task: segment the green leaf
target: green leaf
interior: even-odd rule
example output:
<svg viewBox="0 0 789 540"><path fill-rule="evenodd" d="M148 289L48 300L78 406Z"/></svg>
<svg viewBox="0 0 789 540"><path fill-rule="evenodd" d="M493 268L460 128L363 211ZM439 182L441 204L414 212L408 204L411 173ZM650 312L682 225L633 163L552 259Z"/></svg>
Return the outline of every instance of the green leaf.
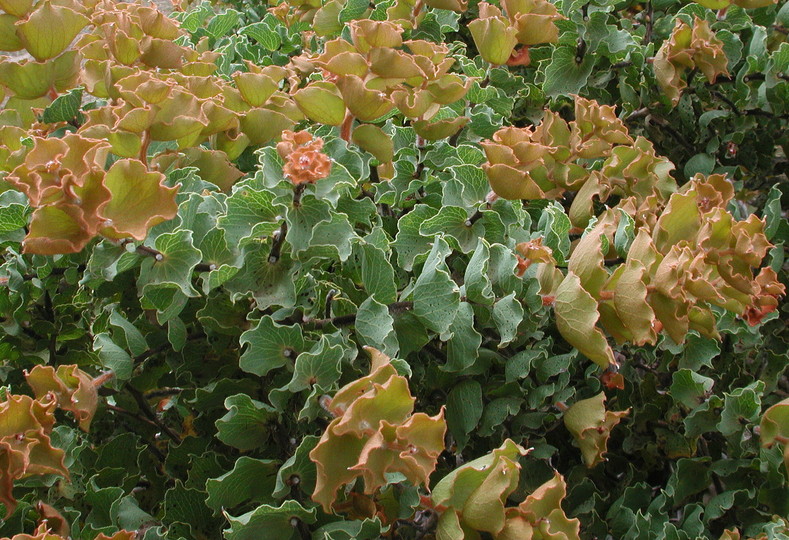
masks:
<svg viewBox="0 0 789 540"><path fill-rule="evenodd" d="M286 217L288 228L286 239L293 249L293 253L297 253L307 249L311 242L314 230L318 223L331 220L330 207L328 203L318 199L312 194L303 195L300 206L288 208Z"/></svg>
<svg viewBox="0 0 789 540"><path fill-rule="evenodd" d="M285 540L302 538L297 528L299 521L310 525L316 521L316 508L306 509L298 502L293 500L288 500L278 507L263 504L254 510L240 516L234 517L226 513L225 514L231 528L224 530L224 537L228 540L258 540L262 538L275 538Z"/></svg>
<svg viewBox="0 0 789 540"><path fill-rule="evenodd" d="M445 234L447 241L451 243L453 247L465 253L471 252L477 244L478 238L484 234L484 226L479 220L470 225L468 212L463 208L455 206L442 206L438 213L421 224L419 231L420 235L430 237L439 234Z"/></svg>
<svg viewBox="0 0 789 540"><path fill-rule="evenodd" d="M566 264L570 248L569 231L572 225L570 220L560 205L555 202L543 209L537 227L541 232L544 239L544 244L553 251L553 255L558 265L562 266Z"/></svg>
<svg viewBox="0 0 789 540"><path fill-rule="evenodd" d="M112 370L119 381L124 381L131 378L134 364L133 360L127 352L115 343L107 333L101 333L94 336L93 350L97 352L102 366L106 369Z"/></svg>
<svg viewBox="0 0 789 540"><path fill-rule="evenodd" d="M59 96L43 111L41 119L42 123L52 123L67 122L77 118L81 107L84 88L80 87L71 90L64 94Z"/></svg>
<svg viewBox="0 0 789 540"><path fill-rule="evenodd" d="M220 38L225 36L240 22L241 13L233 9L229 9L221 13L216 15L212 18L207 27L207 31L215 38Z"/></svg>
<svg viewBox="0 0 789 540"><path fill-rule="evenodd" d="M223 417L216 421L216 425L218 432L216 437L224 443L243 451L257 448L265 444L269 437L269 431L267 425L276 419L276 413L273 408L261 402L254 400L243 393L226 398L224 405L228 412Z"/></svg>
<svg viewBox="0 0 789 540"><path fill-rule="evenodd" d="M754 423L758 421L761 410L761 398L764 388L764 381L756 381L746 387L739 388L730 393L724 393L724 405L717 428L723 436L730 437L741 432L744 428L743 422L748 423Z"/></svg>
<svg viewBox="0 0 789 540"><path fill-rule="evenodd" d="M692 178L695 174L700 173L704 175L708 175L712 173L716 165L716 161L714 157L708 154L703 153L699 153L690 158L687 162L684 168L684 172L685 178Z"/></svg>
<svg viewBox="0 0 789 540"><path fill-rule="evenodd" d="M256 459L242 455L236 462L232 470L217 478L209 479L206 484L206 489L208 496L205 502L208 507L216 511L226 508L233 508L246 501L259 502L272 502L278 462L270 459Z"/></svg>
<svg viewBox="0 0 789 540"><path fill-rule="evenodd" d="M273 223L278 228L280 219L279 215L284 208L274 203L274 194L269 190L257 189L246 183L235 185L233 192L226 202L228 212L217 220L217 225L225 230L227 243L231 246L238 245L244 239L251 235L256 229L258 224L265 222Z"/></svg>
<svg viewBox="0 0 789 540"><path fill-rule="evenodd" d="M484 239L480 239L474 252L467 266L464 280L467 298L472 301L487 305L493 304L495 297L488 274L490 254L489 244Z"/></svg>
<svg viewBox="0 0 789 540"><path fill-rule="evenodd" d="M713 369L712 360L718 356L721 352L720 346L716 340L697 335L696 333L692 333L688 337L678 363L678 368L682 369L686 368L697 372L703 365Z"/></svg>
<svg viewBox="0 0 789 540"><path fill-rule="evenodd" d="M142 333L117 310L113 310L110 315L109 320L110 325L120 329L126 344L126 347L133 356L137 356L142 354L147 351L149 347Z"/></svg>
<svg viewBox="0 0 789 540"><path fill-rule="evenodd" d="M635 221L629 214L622 209L619 209L620 218L614 238L614 246L619 256L625 259L635 236Z"/></svg>
<svg viewBox="0 0 789 540"><path fill-rule="evenodd" d="M474 366L479 356L479 348L482 342L482 336L474 327L474 312L472 306L466 302L461 302L456 315L449 329L451 336L447 342L447 362L439 368L444 371L457 373L462 372Z"/></svg>
<svg viewBox="0 0 789 540"><path fill-rule="evenodd" d="M422 255L430 251L432 238L424 236L420 233L421 223L437 214L437 210L427 205L419 204L410 212L398 220L398 232L393 245L397 253L398 265L406 271L411 271L413 266Z"/></svg>
<svg viewBox="0 0 789 540"><path fill-rule="evenodd" d="M444 261L451 251L445 240L437 235L434 240L433 247L415 284L413 292L414 304L413 313L419 319L430 329L440 334L447 332L454 319L459 307L460 299L460 293L456 283L452 279Z"/></svg>
<svg viewBox="0 0 789 540"><path fill-rule="evenodd" d="M447 397L447 404L446 419L448 428L457 443L459 451L463 449L468 441L471 431L475 429L483 413L482 389L479 383L474 380L464 380L453 387Z"/></svg>
<svg viewBox="0 0 789 540"><path fill-rule="evenodd" d="M501 340L498 345L498 348L503 348L517 338L517 333L518 327L524 316L523 305L515 298L515 294L512 293L494 303L492 312Z"/></svg>
<svg viewBox="0 0 789 540"><path fill-rule="evenodd" d="M175 486L167 491L164 498L164 513L163 522L171 527L175 523L181 523L187 525L194 537L211 537L217 533L217 524L211 519L209 511L205 504L206 496L205 492L185 487L180 480L176 480Z"/></svg>
<svg viewBox="0 0 789 540"><path fill-rule="evenodd" d="M580 62L576 61L576 46L559 45L554 48L551 58L544 64L544 82L542 88L545 95L551 97L562 94L564 95L579 94L586 85L595 63L595 54L591 53L584 55Z"/></svg>
<svg viewBox="0 0 789 540"><path fill-rule="evenodd" d="M782 216L782 210L781 199L783 194L777 185L773 185L769 192L763 211L763 216L766 221L764 233L769 241L773 239L781 224L782 220L786 221Z"/></svg>
<svg viewBox="0 0 789 540"><path fill-rule="evenodd" d="M313 533L313 537L328 540L376 540L382 537L383 526L377 516L373 519L368 518L362 521L358 520L343 520L330 523L321 527Z"/></svg>
<svg viewBox="0 0 789 540"><path fill-rule="evenodd" d="M315 487L317 471L315 465L309 458L309 453L319 443L320 437L307 435L303 438L295 452L288 460L284 462L277 472L276 483L273 493L273 497L280 498L286 497L295 488L306 494L311 495Z"/></svg>
<svg viewBox="0 0 789 540"><path fill-rule="evenodd" d="M201 261L202 256L199 250L195 248L192 242L192 230L180 230L175 232L162 234L157 237L155 243L155 248L161 255L161 260L157 257L146 257L142 264L138 283L145 289L155 286L163 286L176 288L187 297L198 296L197 292L192 285L192 274L196 265Z"/></svg>
<svg viewBox="0 0 789 540"><path fill-rule="evenodd" d="M714 380L710 378L702 376L688 369L681 369L673 373L672 380L672 384L669 391L674 400L683 404L690 409L692 409L699 405L704 399L705 395L710 392L714 384Z"/></svg>
<svg viewBox="0 0 789 540"><path fill-rule="evenodd" d="M364 14L370 6L369 0L348 0L339 14L339 21L342 23L347 23L354 20L363 18Z"/></svg>
<svg viewBox="0 0 789 540"><path fill-rule="evenodd" d="M275 51L279 49L282 43L280 35L265 22L261 21L246 26L239 29L237 33L240 35L245 35L251 37L261 45L261 46L270 51Z"/></svg>
<svg viewBox="0 0 789 540"><path fill-rule="evenodd" d="M387 306L379 302L373 297L368 297L359 307L356 317L355 326L360 343L377 349L390 357L396 357L399 350L399 346L393 325L394 321Z"/></svg>
<svg viewBox="0 0 789 540"><path fill-rule="evenodd" d="M324 334L321 339L310 351L300 354L296 359L293 375L289 383L281 388L277 388L271 391L269 398L278 409L283 409L293 394L307 390L323 389L322 394L338 381L341 373L340 364L346 353L341 345L331 342L328 337ZM309 408L309 404L304 408Z"/></svg>
<svg viewBox="0 0 789 540"><path fill-rule="evenodd" d="M675 505L679 505L690 496L707 489L710 483L709 458L698 458L694 459L680 459L677 461L676 468L669 480L666 489L666 493L671 496Z"/></svg>
<svg viewBox="0 0 789 540"><path fill-rule="evenodd" d="M384 251L373 245L365 242L356 247L361 264L361 271L362 283L370 295L383 304L389 304L395 302L397 298L397 287L395 281L394 270Z"/></svg>
<svg viewBox="0 0 789 540"><path fill-rule="evenodd" d="M22 228L27 224L30 211L25 198L20 192L9 190L0 194L0 234L18 230Z"/></svg>
<svg viewBox="0 0 789 540"><path fill-rule="evenodd" d="M277 324L269 315L264 315L253 328L242 333L238 343L242 346L249 345L239 359L239 367L246 372L261 376L265 376L270 370L292 365L297 355L304 350L305 346L300 325L286 326Z"/></svg>

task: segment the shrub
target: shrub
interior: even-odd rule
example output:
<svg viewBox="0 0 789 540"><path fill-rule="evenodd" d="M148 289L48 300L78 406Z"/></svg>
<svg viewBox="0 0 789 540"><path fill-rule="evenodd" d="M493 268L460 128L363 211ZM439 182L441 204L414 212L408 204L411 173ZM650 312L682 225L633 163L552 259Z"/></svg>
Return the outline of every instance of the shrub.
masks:
<svg viewBox="0 0 789 540"><path fill-rule="evenodd" d="M281 0L266 6L239 0L228 5L179 2L168 16L152 6L101 0L0 0L0 48L16 56L0 56L0 241L1 245L0 502L6 511L0 534L14 539L409 538L789 538L789 417L787 413L786 201L789 100L789 7L763 1L433 0Z"/></svg>

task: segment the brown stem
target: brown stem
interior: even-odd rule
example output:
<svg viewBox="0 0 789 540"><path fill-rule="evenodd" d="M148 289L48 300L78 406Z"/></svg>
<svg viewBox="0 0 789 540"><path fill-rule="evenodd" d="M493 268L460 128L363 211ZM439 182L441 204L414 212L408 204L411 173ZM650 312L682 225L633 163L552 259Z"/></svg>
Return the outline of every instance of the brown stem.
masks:
<svg viewBox="0 0 789 540"><path fill-rule="evenodd" d="M307 183L302 183L295 185L293 197L293 207L296 208L300 207L301 203L301 198L306 187Z"/></svg>
<svg viewBox="0 0 789 540"><path fill-rule="evenodd" d="M412 15L411 17L414 22L417 18L421 12L421 11L423 7L423 0L417 0L412 11Z"/></svg>
<svg viewBox="0 0 789 540"><path fill-rule="evenodd" d="M357 313L328 318L322 319L303 318L302 324L313 326L317 328L322 328L330 324L336 327L347 326L353 325L355 322ZM413 307L413 302L407 301L395 302L387 306L391 314L392 313L398 313L409 310Z"/></svg>
<svg viewBox="0 0 789 540"><path fill-rule="evenodd" d="M97 388L102 386L111 379L115 377L115 373L112 371L107 371L96 377L92 381L93 386Z"/></svg>
<svg viewBox="0 0 789 540"><path fill-rule="evenodd" d="M148 151L151 140L150 132L147 129L142 135L141 150L140 148L139 158L147 168L148 166Z"/></svg>
<svg viewBox="0 0 789 540"><path fill-rule="evenodd" d="M269 263L274 264L279 260L281 253L282 246L284 243L287 232L287 222L283 221L280 229L272 234L273 244L268 259Z"/></svg>
<svg viewBox="0 0 789 540"><path fill-rule="evenodd" d="M351 138L352 124L354 118L352 114L348 111L341 126L340 137L347 142L350 142Z"/></svg>
<svg viewBox="0 0 789 540"><path fill-rule="evenodd" d="M172 440L177 443L181 441L180 436L160 419L140 391L128 384L126 387L131 395L137 403L144 415L149 419L164 433Z"/></svg>

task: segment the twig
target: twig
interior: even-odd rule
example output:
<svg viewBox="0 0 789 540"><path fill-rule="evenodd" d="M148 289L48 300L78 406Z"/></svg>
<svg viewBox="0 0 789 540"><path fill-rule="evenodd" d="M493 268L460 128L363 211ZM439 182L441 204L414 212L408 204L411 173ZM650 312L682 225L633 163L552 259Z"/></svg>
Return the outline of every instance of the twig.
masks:
<svg viewBox="0 0 789 540"><path fill-rule="evenodd" d="M287 222L283 220L280 229L272 234L273 244L269 255L268 262L272 264L276 263L279 259L281 255L281 250L284 243L288 228L287 226Z"/></svg>
<svg viewBox="0 0 789 540"><path fill-rule="evenodd" d="M147 418L146 418L138 414L117 406L106 404L106 408L115 412L129 416L139 421L150 425L157 428L159 426ZM158 449L154 443L148 442L146 446L151 453L161 462L164 463L166 458L162 452Z"/></svg>
<svg viewBox="0 0 789 540"><path fill-rule="evenodd" d="M164 433L172 440L175 442L180 442L181 440L180 436L162 421L155 412L140 391L129 385L125 385L131 395L137 403L143 414L147 417Z"/></svg>
<svg viewBox="0 0 789 540"><path fill-rule="evenodd" d="M323 328L324 326L331 325L337 327L354 325L357 314L354 313L335 317L329 317L322 319L303 318L301 324L313 326L317 328ZM409 310L413 307L413 302L407 301L395 302L387 306L390 313L398 313Z"/></svg>
<svg viewBox="0 0 789 540"><path fill-rule="evenodd" d="M653 6L651 0L647 4L647 8L645 16L645 34L641 44L645 45L650 43L652 39L653 29L653 21L654 11Z"/></svg>
<svg viewBox="0 0 789 540"><path fill-rule="evenodd" d="M168 341L158 346L145 351L133 358L134 365L136 366L143 362L152 356L171 348L172 346ZM195 332L186 336L186 341L196 340L205 336L204 332Z"/></svg>

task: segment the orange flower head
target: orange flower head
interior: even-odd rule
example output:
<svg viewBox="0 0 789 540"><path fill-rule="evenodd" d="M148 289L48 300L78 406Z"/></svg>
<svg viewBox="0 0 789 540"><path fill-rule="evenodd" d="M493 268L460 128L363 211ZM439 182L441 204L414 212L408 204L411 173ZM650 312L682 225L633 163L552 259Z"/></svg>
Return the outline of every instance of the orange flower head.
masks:
<svg viewBox="0 0 789 540"><path fill-rule="evenodd" d="M277 144L277 152L286 162L283 168L284 173L294 184L313 183L320 179L328 176L331 169L331 160L326 154L322 153L323 142L321 138L314 139L311 134L305 131L294 132L285 130L282 136L282 141Z"/></svg>

